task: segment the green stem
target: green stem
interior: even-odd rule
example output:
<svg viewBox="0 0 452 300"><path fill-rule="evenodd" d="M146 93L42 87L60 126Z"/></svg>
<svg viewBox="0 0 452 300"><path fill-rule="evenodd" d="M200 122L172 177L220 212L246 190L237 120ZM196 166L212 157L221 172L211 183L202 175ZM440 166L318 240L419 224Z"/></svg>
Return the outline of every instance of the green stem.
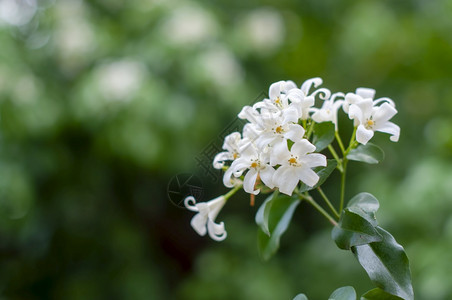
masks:
<svg viewBox="0 0 452 300"><path fill-rule="evenodd" d="M335 219L318 204L314 201L312 197L308 195L305 195L298 193L301 199L305 199L308 202L322 214L333 226L337 226L337 223Z"/></svg>
<svg viewBox="0 0 452 300"><path fill-rule="evenodd" d="M341 150L344 155L345 152L345 148L342 141L338 131L335 131L335 136Z"/></svg>
<svg viewBox="0 0 452 300"><path fill-rule="evenodd" d="M340 213L342 213L343 208L344 204L345 188L346 174L346 170L348 161L346 157L344 157L343 160L343 166L342 164L343 170L341 176L341 185L340 204Z"/></svg>
<svg viewBox="0 0 452 300"><path fill-rule="evenodd" d="M326 195L320 187L317 188L317 189L320 194L325 201L328 206L333 213L338 218L340 217L339 213L338 213Z"/></svg>
<svg viewBox="0 0 452 300"><path fill-rule="evenodd" d="M347 149L344 154L344 157L353 149L356 147L356 140L355 142L357 127L354 127L354 131L353 132Z"/></svg>
<svg viewBox="0 0 452 300"><path fill-rule="evenodd" d="M227 200L228 199L238 191L242 186L242 184L235 186L234 188L224 195L224 198Z"/></svg>
<svg viewBox="0 0 452 300"><path fill-rule="evenodd" d="M334 149L330 143L328 146L328 148L329 150L338 164L338 169L339 169L341 173L343 169L342 166L342 161L339 157L337 153Z"/></svg>
<svg viewBox="0 0 452 300"><path fill-rule="evenodd" d="M310 140L309 139L313 131L315 123L313 122L312 121L309 127L308 131L306 135L306 139Z"/></svg>

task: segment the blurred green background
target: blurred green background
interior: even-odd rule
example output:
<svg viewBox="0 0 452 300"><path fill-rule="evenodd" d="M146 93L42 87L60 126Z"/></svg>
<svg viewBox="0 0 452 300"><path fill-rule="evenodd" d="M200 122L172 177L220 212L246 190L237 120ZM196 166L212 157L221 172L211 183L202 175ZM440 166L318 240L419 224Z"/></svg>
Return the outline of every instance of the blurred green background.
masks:
<svg viewBox="0 0 452 300"><path fill-rule="evenodd" d="M260 99L272 82L289 78L300 84L308 78L320 76L332 91L352 92L359 86L376 88L378 97L390 96L396 103L399 113L394 120L402 128L400 143L391 143L387 135L377 134L375 140L386 152L385 162L376 166L352 164L346 197L365 191L372 193L382 202L378 220L405 248L410 259L416 299L452 299L452 65L452 0L374 1L346 0L271 1L105 0L0 0L0 292L2 299L290 299L301 291L313 299L325 299L335 288L352 284L360 294L373 286L351 254L337 249L330 237L330 227L316 211L304 203L298 207L291 226L282 239L280 252L268 262L260 260L257 250L257 228L253 219L258 206L249 207L249 198L243 193L232 198L217 219L225 221L228 237L222 244L198 236L189 225L192 214L169 201L167 190L170 179L181 172L195 173L202 182L204 201L226 191L196 161L208 146L218 142L220 132L227 130L242 106ZM332 177L325 189L330 198L337 199L337 176ZM345 137L351 132L351 124L341 112L341 130Z"/></svg>

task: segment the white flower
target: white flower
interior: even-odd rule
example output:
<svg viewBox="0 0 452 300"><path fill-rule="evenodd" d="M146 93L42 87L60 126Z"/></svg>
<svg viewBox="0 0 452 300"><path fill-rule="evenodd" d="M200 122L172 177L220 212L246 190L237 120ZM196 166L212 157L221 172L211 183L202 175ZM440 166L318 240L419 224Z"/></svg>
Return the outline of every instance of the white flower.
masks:
<svg viewBox="0 0 452 300"><path fill-rule="evenodd" d="M335 125L335 129L337 132L338 126L337 113L339 108L341 107L344 101L340 100L335 101L336 97L341 96L339 97L344 97L344 93L334 93L330 99L325 100L321 108L320 109L316 108L310 108L315 113L311 116L314 121L318 123L331 121Z"/></svg>
<svg viewBox="0 0 452 300"><path fill-rule="evenodd" d="M359 103L361 101L365 99L369 99L373 100L373 99L375 95L375 90L370 88L357 88L355 93L347 93L344 100L343 107L344 112L348 114L350 105Z"/></svg>
<svg viewBox="0 0 452 300"><path fill-rule="evenodd" d="M265 152L259 151L255 146L250 146L243 151L241 156L232 163L229 169L225 172L223 180L224 185L228 187L232 187L231 176L240 177L244 171L248 170L243 181L243 187L246 192L252 194L258 194L260 190L254 190L254 188L258 174L265 185L270 188L274 187L272 179L275 170L269 163L269 152Z"/></svg>
<svg viewBox="0 0 452 300"><path fill-rule="evenodd" d="M243 143L241 135L239 132L234 132L226 136L224 142L223 149L227 151L218 153L215 157L213 163L214 168L221 169L224 165L225 161L230 160L235 160L240 154L240 148Z"/></svg>
<svg viewBox="0 0 452 300"><path fill-rule="evenodd" d="M324 88L318 89L313 92L314 93L309 94L311 88L313 85L315 89L323 83L322 79L318 77L309 79L302 84L300 89L293 89L289 91L288 96L292 103L298 104L299 108L299 118L306 121L309 117L310 108L314 105L315 101L315 95L320 94L320 99L328 99L332 93L328 89Z"/></svg>
<svg viewBox="0 0 452 300"><path fill-rule="evenodd" d="M187 209L198 213L192 219L190 224L193 228L199 235L204 236L207 232L211 238L216 241L221 241L225 239L228 233L225 231L224 222L218 223L220 224L215 223L215 219L220 211L223 207L226 202L226 198L223 195L207 202L196 203L194 196L190 196L184 199L184 203Z"/></svg>
<svg viewBox="0 0 452 300"><path fill-rule="evenodd" d="M298 122L299 114L299 107L298 103L289 103L289 99L288 94L291 90L297 89L296 84L292 81L279 81L272 84L269 89L269 99L265 99L262 101L256 103L253 107L255 109L260 109L261 114L267 114L280 113L285 122Z"/></svg>
<svg viewBox="0 0 452 300"><path fill-rule="evenodd" d="M317 153L309 153L315 151L316 147L304 138L303 140L292 145L291 150L286 152L285 155L280 157L279 165L281 165L275 172L273 176L273 183L279 188L280 192L288 195L292 195L293 191L299 182L300 180L309 186L313 186L318 182L319 177L311 168L319 166L327 166L326 158L324 155Z"/></svg>
<svg viewBox="0 0 452 300"><path fill-rule="evenodd" d="M360 143L364 145L373 137L375 131L378 131L391 134L390 140L396 142L398 141L400 133L400 127L389 121L397 112L392 102L385 102L379 106L374 106L374 105L387 100L387 98L383 98L373 101L367 98L349 106L349 118L354 120L355 126L358 126L356 133L356 140Z"/></svg>

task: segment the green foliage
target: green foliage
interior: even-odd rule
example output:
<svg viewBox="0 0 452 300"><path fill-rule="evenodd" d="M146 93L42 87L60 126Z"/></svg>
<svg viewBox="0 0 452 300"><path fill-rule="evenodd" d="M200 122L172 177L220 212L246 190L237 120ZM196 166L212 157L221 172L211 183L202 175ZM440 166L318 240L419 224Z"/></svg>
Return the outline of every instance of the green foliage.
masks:
<svg viewBox="0 0 452 300"><path fill-rule="evenodd" d="M376 164L380 162L384 159L384 153L382 149L376 145L375 145L371 143L367 143L366 145L361 145L361 144L356 148L352 150L348 153L347 158L350 160L364 162L370 164Z"/></svg>
<svg viewBox="0 0 452 300"><path fill-rule="evenodd" d="M339 288L336 290L330 295L328 300L356 300L356 292L353 287L349 286L345 286L347 287L343 287Z"/></svg>
<svg viewBox="0 0 452 300"><path fill-rule="evenodd" d="M399 297L388 293L383 290L379 288L375 288L362 295L361 300L400 300L403 299Z"/></svg>
<svg viewBox="0 0 452 300"><path fill-rule="evenodd" d="M276 252L279 247L281 236L287 229L291 221L294 211L301 201L296 198L284 195L280 195L275 192L275 196L270 196L262 205L259 209L258 214L256 217L256 221L260 227L258 234L258 246L259 252L263 259L267 260Z"/></svg>
<svg viewBox="0 0 452 300"><path fill-rule="evenodd" d="M376 219L375 214L379 207L377 199L370 194L366 193L361 193L350 200L348 205L343 212L338 226L333 229L332 236L339 248L348 250L350 249L368 274L373 283L387 293L409 300L414 299L408 258L404 250L387 231L378 226ZM368 295L378 295L377 290Z"/></svg>
<svg viewBox="0 0 452 300"><path fill-rule="evenodd" d="M400 297L406 300L414 299L408 258L402 246L398 244L392 236L386 231L377 226L378 233L383 237L382 241L370 243L366 245L362 245L353 247L352 251L375 285L380 287L386 292Z"/></svg>
<svg viewBox="0 0 452 300"><path fill-rule="evenodd" d="M308 300L308 299L306 295L301 293L302 294L298 294L297 296L292 299L294 300Z"/></svg>
<svg viewBox="0 0 452 300"><path fill-rule="evenodd" d="M319 152L326 148L334 139L335 135L335 127L333 123L331 122L323 122L321 123L316 123L315 122L313 131L314 133L313 137L312 142L316 147L316 151Z"/></svg>

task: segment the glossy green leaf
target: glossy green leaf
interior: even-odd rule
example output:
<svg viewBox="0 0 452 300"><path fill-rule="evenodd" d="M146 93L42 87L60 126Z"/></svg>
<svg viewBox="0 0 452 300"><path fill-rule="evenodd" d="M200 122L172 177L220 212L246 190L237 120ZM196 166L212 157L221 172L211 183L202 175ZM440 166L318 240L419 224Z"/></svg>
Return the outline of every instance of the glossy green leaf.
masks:
<svg viewBox="0 0 452 300"><path fill-rule="evenodd" d="M261 228L263 232L269 236L270 236L270 232L268 226L269 216L272 205L274 200L278 197L279 193L278 189L274 193L267 197L267 198L260 207L257 212L255 218L257 225Z"/></svg>
<svg viewBox="0 0 452 300"><path fill-rule="evenodd" d="M279 247L281 235L287 230L296 207L299 205L300 201L298 198L294 198L284 195L280 195L272 200L272 204L268 216L268 228L270 235L270 237L260 229L258 233L258 246L259 252L263 259L267 260L276 252Z"/></svg>
<svg viewBox="0 0 452 300"><path fill-rule="evenodd" d="M373 195L369 193L360 193L353 197L348 203L346 208L350 211L355 213L361 216L374 226L378 225L375 214L379 208L379 203L377 199Z"/></svg>
<svg viewBox="0 0 452 300"><path fill-rule="evenodd" d="M326 148L334 139L335 131L335 127L333 123L331 122L321 122L323 123L318 123L314 124L314 129L313 131L314 133L313 137L312 142L316 147L316 152L319 152Z"/></svg>
<svg viewBox="0 0 452 300"><path fill-rule="evenodd" d="M328 300L356 300L356 292L353 287L349 286L345 286L337 289L331 294Z"/></svg>
<svg viewBox="0 0 452 300"><path fill-rule="evenodd" d="M348 250L353 246L363 245L375 242L381 241L382 237L375 228L378 224L376 219L375 214L379 207L379 202L374 196L368 193L360 193L351 199L342 213L338 225L333 228L332 233L332 238L340 249Z"/></svg>
<svg viewBox="0 0 452 300"><path fill-rule="evenodd" d="M363 217L353 212L351 212L347 207L342 214L338 225L333 228L332 233L332 237L336 244L340 249L349 250L353 246L363 245L383 240L382 239L381 235L377 232L376 228Z"/></svg>
<svg viewBox="0 0 452 300"><path fill-rule="evenodd" d="M301 293L302 294L298 294L295 298L292 299L295 300L308 300L308 299L306 295Z"/></svg>
<svg viewBox="0 0 452 300"><path fill-rule="evenodd" d="M388 293L402 298L406 300L410 300L414 299L408 258L402 246L397 243L390 233L379 227L375 227L384 240L379 242L375 242L365 245L351 247L352 251L375 285L379 287Z"/></svg>
<svg viewBox="0 0 452 300"><path fill-rule="evenodd" d="M366 145L361 145L361 144L356 148L350 151L348 155L347 154L347 159L357 161L364 162L370 164L376 164L383 160L384 158L384 154L383 150L379 147L371 143L367 143Z"/></svg>
<svg viewBox="0 0 452 300"><path fill-rule="evenodd" d="M317 184L312 187L309 186L303 183L301 185L299 189L300 193L308 191L316 188L322 185L335 169L337 165L337 161L334 159L328 159L327 162L327 166L325 167L317 167L312 169L317 173L318 177L319 175L319 180Z"/></svg>
<svg viewBox="0 0 452 300"><path fill-rule="evenodd" d="M399 297L388 293L379 288L376 288L369 291L361 296L361 300L402 300L404 299Z"/></svg>

